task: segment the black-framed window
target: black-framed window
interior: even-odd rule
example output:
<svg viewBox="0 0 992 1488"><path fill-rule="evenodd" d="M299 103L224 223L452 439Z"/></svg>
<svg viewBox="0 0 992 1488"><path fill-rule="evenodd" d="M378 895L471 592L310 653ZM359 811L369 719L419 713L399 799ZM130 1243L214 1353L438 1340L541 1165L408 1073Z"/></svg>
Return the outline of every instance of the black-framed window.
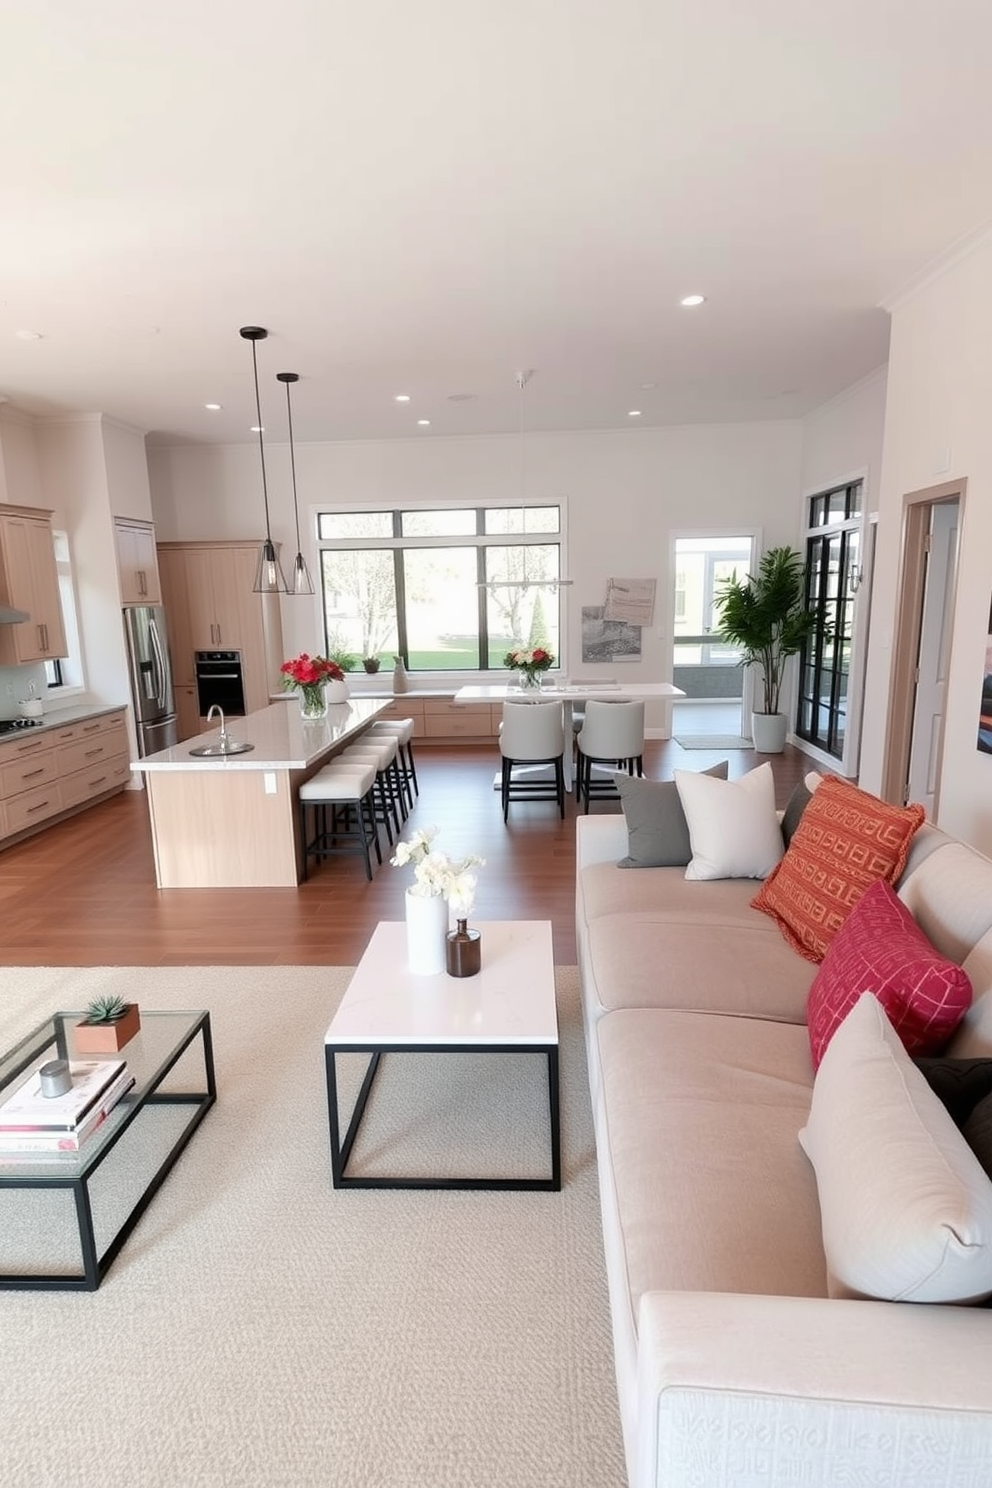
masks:
<svg viewBox="0 0 992 1488"><path fill-rule="evenodd" d="M489 505L457 505L321 511L316 521L326 653L378 658L385 672L399 655L412 673L500 670L510 646L543 644L560 659L563 510L558 504L522 507L496 503Z"/></svg>
<svg viewBox="0 0 992 1488"><path fill-rule="evenodd" d="M861 577L863 482L858 480L831 488L809 498L806 546L806 601L818 616L817 628L801 653L796 734L839 760L843 758L847 729L856 593Z"/></svg>

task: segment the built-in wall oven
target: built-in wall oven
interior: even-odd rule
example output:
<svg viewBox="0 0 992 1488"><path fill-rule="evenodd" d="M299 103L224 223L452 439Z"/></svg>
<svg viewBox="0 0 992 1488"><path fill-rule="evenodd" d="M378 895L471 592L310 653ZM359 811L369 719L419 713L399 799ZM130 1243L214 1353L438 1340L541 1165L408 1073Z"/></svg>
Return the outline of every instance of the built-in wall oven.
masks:
<svg viewBox="0 0 992 1488"><path fill-rule="evenodd" d="M211 706L220 706L225 716L242 716L246 713L242 672L241 653L237 651L197 651L195 655L195 668L199 716L205 718Z"/></svg>

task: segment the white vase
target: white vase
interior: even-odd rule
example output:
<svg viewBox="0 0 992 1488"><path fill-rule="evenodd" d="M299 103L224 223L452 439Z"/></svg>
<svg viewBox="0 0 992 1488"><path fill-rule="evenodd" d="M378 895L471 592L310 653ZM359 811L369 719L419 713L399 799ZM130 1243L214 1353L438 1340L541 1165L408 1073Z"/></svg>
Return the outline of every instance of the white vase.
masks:
<svg viewBox="0 0 992 1488"><path fill-rule="evenodd" d="M327 683L325 687L326 700L328 704L338 704L347 701L349 694L348 682L344 679L336 679L332 678Z"/></svg>
<svg viewBox="0 0 992 1488"><path fill-rule="evenodd" d="M435 976L444 972L446 963L446 938L449 921L448 901L442 896L420 896L407 889L405 897L407 947L407 968L415 976Z"/></svg>

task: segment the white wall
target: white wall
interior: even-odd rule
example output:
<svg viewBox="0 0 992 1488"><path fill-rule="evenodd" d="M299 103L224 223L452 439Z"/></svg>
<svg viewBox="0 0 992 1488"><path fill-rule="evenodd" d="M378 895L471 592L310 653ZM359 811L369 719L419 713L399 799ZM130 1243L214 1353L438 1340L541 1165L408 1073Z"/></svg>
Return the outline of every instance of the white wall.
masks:
<svg viewBox="0 0 992 1488"><path fill-rule="evenodd" d="M880 492L883 434L886 400L887 368L883 366L808 416L802 424L802 499L799 506L800 527L805 524L805 498L865 474L865 512L877 512Z"/></svg>
<svg viewBox="0 0 992 1488"><path fill-rule="evenodd" d="M99 417L70 421L44 421L35 434L45 502L56 509L55 526L64 528L69 535L75 585L80 619L84 669L89 695L100 702L129 702L126 655L121 616L113 523L108 491L108 473L103 421Z"/></svg>
<svg viewBox="0 0 992 1488"><path fill-rule="evenodd" d="M801 496L798 508L799 527L805 527L808 497L856 478L864 478L864 513L876 513L879 504L887 378L887 369L883 366L808 416L803 423ZM865 694L864 672L870 620L871 591L866 585L855 600L854 625L854 657L848 697L846 768L854 776L860 775L858 742L871 698ZM822 765L838 770L838 762L824 752L810 751ZM794 710L796 669L794 665L790 678L793 688L790 699Z"/></svg>
<svg viewBox="0 0 992 1488"><path fill-rule="evenodd" d="M988 238L965 257L949 266L893 308L885 433L879 511L879 538L867 685L871 706L863 736L862 781L867 789L878 790L882 778L886 715L896 610L903 495L960 477L967 478L946 712L944 755L939 788L939 824L992 854L992 757L977 752L976 737L992 587L992 247Z"/></svg>
<svg viewBox="0 0 992 1488"><path fill-rule="evenodd" d="M568 541L567 638L562 660L571 672L581 674L580 607L603 603L606 580L611 576L658 578L656 625L644 633L642 662L623 669L645 680L667 679L670 632L669 534L673 527L760 525L769 544L797 541L802 427L795 421L729 426L688 426L655 430L526 435L525 488L527 501L566 500ZM492 437L296 445L296 463L305 556L315 572L311 513L320 506L489 499L521 500L521 449L518 435ZM256 538L265 528L257 446L218 447L150 448L148 465L158 539ZM296 549L288 445L265 444L272 532L288 569ZM282 599L284 645L287 655L321 644L319 600Z"/></svg>

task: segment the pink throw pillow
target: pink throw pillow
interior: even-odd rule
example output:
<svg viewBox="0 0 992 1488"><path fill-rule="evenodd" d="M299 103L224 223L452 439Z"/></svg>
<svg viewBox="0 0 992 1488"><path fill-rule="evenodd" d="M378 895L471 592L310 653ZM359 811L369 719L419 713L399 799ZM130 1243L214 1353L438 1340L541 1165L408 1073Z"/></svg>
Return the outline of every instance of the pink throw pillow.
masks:
<svg viewBox="0 0 992 1488"><path fill-rule="evenodd" d="M972 1003L972 987L966 972L935 949L889 884L880 879L866 889L833 939L809 991L806 1012L813 1066L817 1068L831 1037L863 992L874 993L908 1052L914 1055L939 1053Z"/></svg>

